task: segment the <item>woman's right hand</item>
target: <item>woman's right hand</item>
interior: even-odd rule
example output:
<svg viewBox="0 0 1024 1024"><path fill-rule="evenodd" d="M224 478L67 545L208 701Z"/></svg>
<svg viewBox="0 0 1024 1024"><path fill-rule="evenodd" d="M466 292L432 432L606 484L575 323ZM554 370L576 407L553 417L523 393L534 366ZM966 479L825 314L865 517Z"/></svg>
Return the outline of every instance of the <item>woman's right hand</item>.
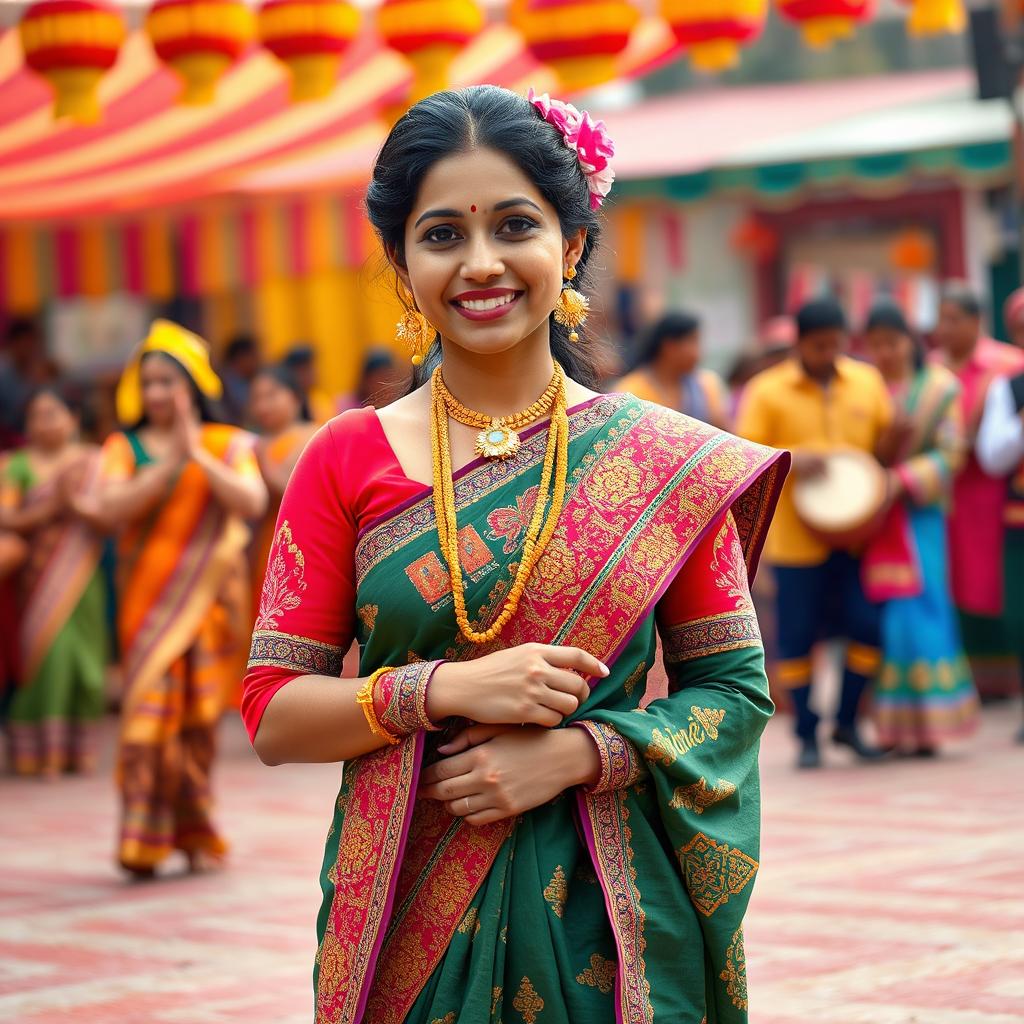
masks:
<svg viewBox="0 0 1024 1024"><path fill-rule="evenodd" d="M590 688L584 677L605 678L609 673L608 667L582 649L529 643L464 662L446 662L436 669L427 692L427 712L432 721L438 722L448 717L462 717L478 723L520 725L530 724L553 727L577 710L589 696Z"/></svg>

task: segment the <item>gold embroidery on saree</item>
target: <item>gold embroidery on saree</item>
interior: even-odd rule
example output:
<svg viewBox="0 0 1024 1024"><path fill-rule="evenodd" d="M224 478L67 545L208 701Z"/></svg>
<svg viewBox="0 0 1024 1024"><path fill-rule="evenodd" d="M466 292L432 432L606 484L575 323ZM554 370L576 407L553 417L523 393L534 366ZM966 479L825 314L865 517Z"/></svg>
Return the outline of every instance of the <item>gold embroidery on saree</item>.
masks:
<svg viewBox="0 0 1024 1024"><path fill-rule="evenodd" d="M720 907L728 902L730 895L737 895L752 881L759 867L758 862L741 851L716 842L699 831L691 841L676 851L692 902L701 913L709 917Z"/></svg>
<svg viewBox="0 0 1024 1024"><path fill-rule="evenodd" d="M309 674L332 676L340 676L345 652L339 647L305 637L296 636L271 630L254 631L248 663L249 668L264 666L283 668Z"/></svg>
<svg viewBox="0 0 1024 1024"><path fill-rule="evenodd" d="M677 787L670 801L669 806L674 809L683 809L691 811L699 815L703 814L704 810L727 798L736 792L736 787L733 783L720 778L716 784L709 789L703 775L696 783L683 787Z"/></svg>
<svg viewBox="0 0 1024 1024"><path fill-rule="evenodd" d="M635 688L639 683L645 680L648 672L647 661L641 662L625 680L623 686L625 691L628 696L632 696Z"/></svg>
<svg viewBox="0 0 1024 1024"><path fill-rule="evenodd" d="M578 984L597 988L601 993L608 994L614 991L617 969L615 962L604 957L598 953L594 953L590 958L590 966L575 977Z"/></svg>
<svg viewBox="0 0 1024 1024"><path fill-rule="evenodd" d="M357 608L357 616L365 628L368 633L372 631L375 625L377 616L379 612L379 606L375 604L366 604Z"/></svg>
<svg viewBox="0 0 1024 1024"><path fill-rule="evenodd" d="M753 610L742 609L723 612L677 624L666 630L663 636L664 661L668 666L718 653L752 647L760 647L762 643L757 617Z"/></svg>
<svg viewBox="0 0 1024 1024"><path fill-rule="evenodd" d="M277 630L280 618L287 612L296 609L301 603L301 594L307 586L304 576L304 556L294 539L289 523L286 519L278 530L270 555L262 589L258 614L255 624L255 631Z"/></svg>
<svg viewBox="0 0 1024 1024"><path fill-rule="evenodd" d="M462 934L469 934L472 930L475 934L479 930L478 911L476 907L471 907L464 917L458 928L458 932Z"/></svg>
<svg viewBox="0 0 1024 1024"><path fill-rule="evenodd" d="M492 991L491 1014L492 1020L498 1012L498 1009L502 999L503 991L502 986L495 986Z"/></svg>
<svg viewBox="0 0 1024 1024"><path fill-rule="evenodd" d="M726 982L726 990L736 1008L745 1011L749 1009L745 954L742 926L734 933L731 943L726 951L726 966L719 976L721 980Z"/></svg>
<svg viewBox="0 0 1024 1024"><path fill-rule="evenodd" d="M562 918L564 913L564 909L568 894L568 885L565 871L561 865L557 865L550 881L543 891L543 896L557 917Z"/></svg>
<svg viewBox="0 0 1024 1024"><path fill-rule="evenodd" d="M545 1003L528 978L524 976L513 1002L513 1006L521 1016L524 1024L535 1024L538 1014L543 1010Z"/></svg>
<svg viewBox="0 0 1024 1024"><path fill-rule="evenodd" d="M726 714L725 709L711 709L692 706L688 724L679 729L665 729L655 728L652 732L652 737L644 755L648 761L669 766L692 749L708 741L716 741L719 735L718 728Z"/></svg>
<svg viewBox="0 0 1024 1024"><path fill-rule="evenodd" d="M442 1018L435 1018L430 1024L455 1024L457 1017L455 1011L451 1011Z"/></svg>

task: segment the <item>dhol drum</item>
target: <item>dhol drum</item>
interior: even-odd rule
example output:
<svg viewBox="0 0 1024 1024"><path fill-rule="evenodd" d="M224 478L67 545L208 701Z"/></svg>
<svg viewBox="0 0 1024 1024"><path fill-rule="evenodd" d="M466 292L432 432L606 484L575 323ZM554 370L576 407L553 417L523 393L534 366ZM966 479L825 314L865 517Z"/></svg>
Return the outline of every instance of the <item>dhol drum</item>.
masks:
<svg viewBox="0 0 1024 1024"><path fill-rule="evenodd" d="M801 521L814 535L834 549L855 549L866 543L881 527L889 501L888 477L882 466L868 453L853 449L843 449L824 454L825 472L816 476L797 479L793 487L794 506Z"/></svg>

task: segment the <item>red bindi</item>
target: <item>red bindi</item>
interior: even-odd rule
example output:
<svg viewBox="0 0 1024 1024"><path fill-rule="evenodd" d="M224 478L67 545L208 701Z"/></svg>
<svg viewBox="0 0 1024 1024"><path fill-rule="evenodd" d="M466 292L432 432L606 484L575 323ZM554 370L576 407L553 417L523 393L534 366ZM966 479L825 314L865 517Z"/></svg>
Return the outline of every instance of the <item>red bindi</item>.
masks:
<svg viewBox="0 0 1024 1024"><path fill-rule="evenodd" d="M474 213L477 211L477 207L474 203L470 208L472 213Z"/></svg>

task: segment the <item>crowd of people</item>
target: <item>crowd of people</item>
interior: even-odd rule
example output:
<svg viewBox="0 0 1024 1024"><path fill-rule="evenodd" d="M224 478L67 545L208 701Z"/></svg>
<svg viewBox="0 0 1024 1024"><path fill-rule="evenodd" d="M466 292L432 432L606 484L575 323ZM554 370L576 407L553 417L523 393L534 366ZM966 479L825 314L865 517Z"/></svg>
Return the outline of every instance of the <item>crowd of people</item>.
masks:
<svg viewBox="0 0 1024 1024"><path fill-rule="evenodd" d="M95 725L111 701L122 704L118 775L124 803L119 862L133 874L148 875L176 848L198 866L219 860L227 848L211 822L209 780L216 722L225 707L235 706L282 496L294 466L318 425L345 408L385 402L404 385L389 355L371 353L357 394L338 403L317 388L312 350L298 345L280 363L266 364L254 339L239 337L226 346L216 373L204 342L173 323L158 321L125 370L116 393L119 430L89 441L73 391L55 380L32 327L13 324L0 386L4 391L5 454L0 465L0 569L7 620L20 623L0 646L8 756L13 772L50 778L96 766ZM963 284L946 287L930 352L894 305L880 301L862 327L859 354L850 356L849 329L838 303L822 298L768 324L756 352L741 359L729 385L701 365L701 322L693 313L673 310L648 328L625 375L605 385L793 453L793 471L766 543L767 573L755 589L777 695L791 705L801 768L821 764L812 686L819 643L844 639L845 660L831 739L870 761L894 750L926 756L975 729L979 702L1015 693L1024 663L1024 350L984 335L980 302ZM802 520L793 497L801 482L828 474L829 454L852 448L868 453L885 468L887 497L864 540L838 547ZM876 740L860 729L860 715L871 706Z"/></svg>

